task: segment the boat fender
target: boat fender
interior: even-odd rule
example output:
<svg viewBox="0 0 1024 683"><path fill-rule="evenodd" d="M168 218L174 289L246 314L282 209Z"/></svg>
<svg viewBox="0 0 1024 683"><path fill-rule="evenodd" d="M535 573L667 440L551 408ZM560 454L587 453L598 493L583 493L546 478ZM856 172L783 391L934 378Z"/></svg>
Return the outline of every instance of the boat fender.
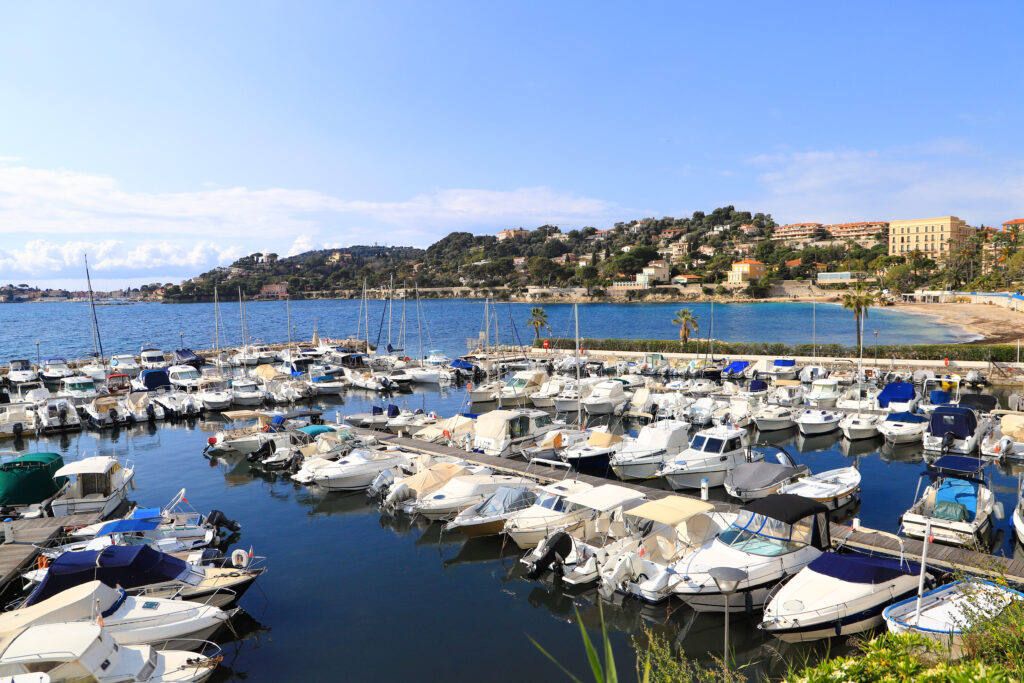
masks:
<svg viewBox="0 0 1024 683"><path fill-rule="evenodd" d="M249 558L248 553L244 550L239 548L234 550L231 555L231 562L234 567L240 569L245 569L249 563Z"/></svg>
<svg viewBox="0 0 1024 683"><path fill-rule="evenodd" d="M1005 512L1003 504L1001 501L997 501L994 506L994 515L996 519L1002 521L1005 517Z"/></svg>
<svg viewBox="0 0 1024 683"><path fill-rule="evenodd" d="M748 617L753 615L753 609L752 592L747 590L744 594L744 610Z"/></svg>

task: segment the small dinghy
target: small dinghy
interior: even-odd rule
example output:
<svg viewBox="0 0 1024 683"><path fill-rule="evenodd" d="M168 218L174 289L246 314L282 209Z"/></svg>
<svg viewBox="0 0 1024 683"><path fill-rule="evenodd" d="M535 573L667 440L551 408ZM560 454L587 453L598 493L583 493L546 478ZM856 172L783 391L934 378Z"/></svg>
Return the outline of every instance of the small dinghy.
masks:
<svg viewBox="0 0 1024 683"><path fill-rule="evenodd" d="M860 495L861 474L855 466L845 467L805 476L794 482L784 485L780 488L779 493L796 495L816 501L825 505L831 510L838 509Z"/></svg>
<svg viewBox="0 0 1024 683"><path fill-rule="evenodd" d="M839 423L840 430L847 439L852 441L856 440L873 438L879 434L878 426L882 419L881 415L869 414L852 413L846 415Z"/></svg>
<svg viewBox="0 0 1024 683"><path fill-rule="evenodd" d="M918 589L920 566L908 562L853 553L849 554L824 553L802 569L769 598L759 628L786 642L804 642L864 632L881 625L883 621L882 613L885 607L915 594Z"/></svg>
<svg viewBox="0 0 1024 683"><path fill-rule="evenodd" d="M751 418L760 432L781 430L790 428L795 425L795 417L794 410L789 406L767 405L755 412Z"/></svg>
<svg viewBox="0 0 1024 683"><path fill-rule="evenodd" d="M886 442L890 444L899 444L916 443L921 441L929 422L928 417L908 412L893 412L877 425L878 432L884 437Z"/></svg>
<svg viewBox="0 0 1024 683"><path fill-rule="evenodd" d="M913 538L924 538L930 525L931 534L937 542L954 545L973 546L984 541L992 529L992 517L1001 515L1002 505L995 501L993 492L987 486L983 474L985 462L976 458L964 456L943 456L930 465L920 476L915 504L901 517L901 528L904 534ZM920 484L926 477L930 480L924 491L920 492Z"/></svg>
<svg viewBox="0 0 1024 683"><path fill-rule="evenodd" d="M810 410L808 409L796 416L795 420L800 433L804 435L814 435L830 433L838 428L838 425L844 414L836 411L816 410Z"/></svg>
<svg viewBox="0 0 1024 683"><path fill-rule="evenodd" d="M964 654L963 641L964 632L984 621L995 618L1012 602L1024 600L1024 593L986 581L972 579L948 584L900 602L885 609L883 614L888 630L894 633L917 633L933 640L949 651L948 658L952 660L958 659Z"/></svg>
<svg viewBox="0 0 1024 683"><path fill-rule="evenodd" d="M753 462L740 463L726 474L724 485L728 494L745 502L779 492L782 486L793 483L810 472L808 466L797 464L785 449L769 447L774 452L766 453Z"/></svg>

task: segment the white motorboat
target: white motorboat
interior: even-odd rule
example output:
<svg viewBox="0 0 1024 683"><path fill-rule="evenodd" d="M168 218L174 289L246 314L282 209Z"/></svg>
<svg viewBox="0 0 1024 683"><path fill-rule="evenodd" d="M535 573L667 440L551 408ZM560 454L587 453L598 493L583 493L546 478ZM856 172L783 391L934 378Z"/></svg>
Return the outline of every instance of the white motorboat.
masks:
<svg viewBox="0 0 1024 683"><path fill-rule="evenodd" d="M820 365L809 365L802 367L798 375L798 380L805 384L811 384L813 389L813 383L819 380L828 378L830 373L828 369ZM821 406L824 407L832 407L830 406Z"/></svg>
<svg viewBox="0 0 1024 683"><path fill-rule="evenodd" d="M66 464L54 474L54 478L67 477L71 480L70 486L51 502L51 507L54 517L83 513L97 513L102 517L108 516L116 510L124 500L134 478L134 469L131 463L123 464L114 457L106 456L92 456Z"/></svg>
<svg viewBox="0 0 1024 683"><path fill-rule="evenodd" d="M559 458L573 469L579 472L587 472L605 476L609 470L609 460L616 453L623 443L623 438L610 432L606 426L591 429L585 442L575 444L564 449L559 454Z"/></svg>
<svg viewBox="0 0 1024 683"><path fill-rule="evenodd" d="M524 485L524 479L520 476L485 474L470 474L452 478L441 487L418 499L409 511L413 514L421 515L432 521L453 518L464 510L481 502L500 488Z"/></svg>
<svg viewBox="0 0 1024 683"><path fill-rule="evenodd" d="M840 420L839 427L845 437L849 440L871 439L879 435L878 425L883 417L875 414L849 413Z"/></svg>
<svg viewBox="0 0 1024 683"><path fill-rule="evenodd" d="M340 395L348 385L348 381L342 376L328 373L310 376L309 383L317 395ZM392 387L399 386L403 383L407 383L412 380L404 379L400 381L399 374L405 370L393 370L391 373L382 379L388 381Z"/></svg>
<svg viewBox="0 0 1024 683"><path fill-rule="evenodd" d="M771 451L755 461L739 463L726 474L724 486L728 494L745 502L779 492L782 487L795 482L811 472L806 465L797 464L789 453L783 449L775 447L768 447ZM758 450L765 451L766 447L759 447Z"/></svg>
<svg viewBox="0 0 1024 683"><path fill-rule="evenodd" d="M841 396L836 401L835 406L840 409L848 411L860 411L873 410L877 408L877 397L879 393L879 389L874 385L865 383L860 383L851 386L842 392Z"/></svg>
<svg viewBox="0 0 1024 683"><path fill-rule="evenodd" d="M686 419L695 427L702 427L711 424L714 414L724 405L709 396L704 396L696 400L685 409Z"/></svg>
<svg viewBox="0 0 1024 683"><path fill-rule="evenodd" d="M370 391L383 392L389 389L390 383L385 376L376 374L369 370L359 370L346 367L343 369L345 378L352 386Z"/></svg>
<svg viewBox="0 0 1024 683"><path fill-rule="evenodd" d="M184 650L157 650L149 645L119 645L110 633L93 621L76 621L30 626L14 637L0 655L0 676L13 680L28 681L23 675L32 674L32 680L47 681L159 681L169 683L197 683L208 680L221 659Z"/></svg>
<svg viewBox="0 0 1024 683"><path fill-rule="evenodd" d="M759 402L765 400L768 394L768 383L760 379L752 379L745 388L740 389L737 393L737 396L754 400Z"/></svg>
<svg viewBox="0 0 1024 683"><path fill-rule="evenodd" d="M112 372L125 374L132 378L138 375L142 368L133 355L129 354L115 354L111 356L108 364Z"/></svg>
<svg viewBox="0 0 1024 683"><path fill-rule="evenodd" d="M413 367L405 368L406 373L410 378L412 382L416 383L439 384L441 380L442 370L436 366L431 367Z"/></svg>
<svg viewBox="0 0 1024 683"><path fill-rule="evenodd" d="M993 516L1001 516L1002 504L996 502L993 493L986 484L983 474L985 461L965 456L942 456L928 466L920 476L913 506L903 514L900 521L902 533L913 538L924 538L928 528L935 541L946 544L973 547L977 544L984 544L993 527ZM921 483L927 478L929 482L922 492Z"/></svg>
<svg viewBox="0 0 1024 683"><path fill-rule="evenodd" d="M536 485L519 485L508 487L501 487L481 502L463 510L443 528L447 531L459 530L469 538L502 534L506 521L519 512L528 508L536 502L538 495Z"/></svg>
<svg viewBox="0 0 1024 683"><path fill-rule="evenodd" d="M781 430L790 428L796 425L794 411L791 407L774 405L767 405L760 408L753 414L752 419L759 432L763 432Z"/></svg>
<svg viewBox="0 0 1024 683"><path fill-rule="evenodd" d="M36 410L36 404L33 400L6 404L0 404L0 437L16 438L35 435L39 425Z"/></svg>
<svg viewBox="0 0 1024 683"><path fill-rule="evenodd" d="M927 378L922 385L922 395L919 405L921 411L927 414L932 412L936 407L947 404L958 405L961 397L961 377L954 374Z"/></svg>
<svg viewBox="0 0 1024 683"><path fill-rule="evenodd" d="M914 413L918 409L919 397L913 383L900 381L886 384L876 397L877 407L882 410L886 410L890 412L905 412Z"/></svg>
<svg viewBox="0 0 1024 683"><path fill-rule="evenodd" d="M39 378L50 388L56 388L63 378L72 376L76 373L69 366L65 358L61 357L52 357L44 360L43 367L38 373Z"/></svg>
<svg viewBox="0 0 1024 683"><path fill-rule="evenodd" d="M423 362L425 366L439 366L444 367L450 365L453 359L449 357L441 350L434 349L429 351L429 354Z"/></svg>
<svg viewBox="0 0 1024 683"><path fill-rule="evenodd" d="M82 424L75 406L68 398L49 398L36 407L38 431L44 433L71 431L76 431L82 429Z"/></svg>
<svg viewBox="0 0 1024 683"><path fill-rule="evenodd" d="M1011 522L1018 543L1024 545L1024 476L1018 479L1018 498L1013 510Z"/></svg>
<svg viewBox="0 0 1024 683"><path fill-rule="evenodd" d="M151 392L150 396L153 401L163 407L165 416L175 419L185 419L200 415L205 409L202 403L195 395L179 390L162 389Z"/></svg>
<svg viewBox="0 0 1024 683"><path fill-rule="evenodd" d="M165 353L159 349L149 347L141 349L140 354L139 363L142 369L165 369L169 367L170 363Z"/></svg>
<svg viewBox="0 0 1024 683"><path fill-rule="evenodd" d="M166 412L162 404L156 401L148 391L132 391L120 400L120 404L126 415L126 420L130 423L150 423L165 419Z"/></svg>
<svg viewBox="0 0 1024 683"><path fill-rule="evenodd" d="M495 399L502 405L529 405L531 395L543 385L547 377L546 371L522 370L514 373L498 391Z"/></svg>
<svg viewBox="0 0 1024 683"><path fill-rule="evenodd" d="M382 471L409 463L409 454L396 449L380 451L357 448L335 461L328 462L314 469L296 474L291 478L302 483L312 483L328 490L350 491L366 489Z"/></svg>
<svg viewBox="0 0 1024 683"><path fill-rule="evenodd" d="M656 478L659 470L666 462L678 454L687 446L689 431L691 426L688 422L677 420L660 420L651 424L643 426L635 438L625 439L618 449L609 459L609 463L616 476L623 480L639 480Z"/></svg>
<svg viewBox="0 0 1024 683"><path fill-rule="evenodd" d="M603 381L600 377L594 377L592 378L583 378L579 380L573 380L565 385L560 393L552 399L555 410L559 413L568 413L577 412L582 409L581 400L589 396L595 386Z"/></svg>
<svg viewBox="0 0 1024 683"><path fill-rule="evenodd" d="M975 451L991 427L991 419L979 419L978 414L969 407L950 405L939 405L932 410L929 422L923 438L924 449L928 451L969 455Z"/></svg>
<svg viewBox="0 0 1024 683"><path fill-rule="evenodd" d="M798 428L801 434L808 435L826 434L836 430L840 421L843 417L843 413L837 411L815 410L807 409L797 415L795 419Z"/></svg>
<svg viewBox="0 0 1024 683"><path fill-rule="evenodd" d="M396 480L387 488L387 492L382 501L382 507L386 509L394 509L407 502L415 503L416 500L427 495L440 488L454 477L472 474L463 463L447 462L437 462L411 475Z"/></svg>
<svg viewBox="0 0 1024 683"><path fill-rule="evenodd" d="M93 354L80 361L80 365L77 369L77 374L83 375L92 378L97 386L102 386L105 381L107 375L108 367L97 354Z"/></svg>
<svg viewBox="0 0 1024 683"><path fill-rule="evenodd" d="M202 402L205 410L212 411L229 410L234 398L226 379L215 376L206 376L201 378L196 387L194 393L195 397Z"/></svg>
<svg viewBox="0 0 1024 683"><path fill-rule="evenodd" d="M124 426L127 422L127 412L118 397L114 395L101 395L81 407L83 415L89 426L100 430Z"/></svg>
<svg viewBox="0 0 1024 683"><path fill-rule="evenodd" d="M255 348L251 345L244 345L237 352L230 356L230 363L236 366L254 366L259 364L259 356Z"/></svg>
<svg viewBox="0 0 1024 683"><path fill-rule="evenodd" d="M200 372L194 367L190 365L174 365L168 369L168 380L175 388L191 392L197 388L202 378Z"/></svg>
<svg viewBox="0 0 1024 683"><path fill-rule="evenodd" d="M929 422L929 417L909 412L891 412L883 420L877 423L877 430L885 439L887 443L896 444L917 443L921 442L926 428Z"/></svg>
<svg viewBox="0 0 1024 683"><path fill-rule="evenodd" d="M707 485L711 487L722 486L728 471L740 463L759 456L758 452L749 450L749 438L746 430L729 426L720 426L699 431L692 438L688 447L662 466L657 475L664 478L672 489L694 488L698 489L702 487L702 480L707 480Z"/></svg>
<svg viewBox="0 0 1024 683"><path fill-rule="evenodd" d="M397 416L389 418L385 424L387 431L397 434L401 432L406 435L411 435L423 427L435 424L438 419L437 413L428 413L420 409L413 411L407 410L401 410Z"/></svg>
<svg viewBox="0 0 1024 683"><path fill-rule="evenodd" d="M822 408L826 409L835 407L842 394L840 389L838 380L826 377L813 380L810 390L805 394L804 399L808 406L814 408Z"/></svg>
<svg viewBox="0 0 1024 683"><path fill-rule="evenodd" d="M776 359L769 363L762 374L766 377L774 381L783 380L791 380L796 379L798 371L794 359Z"/></svg>
<svg viewBox="0 0 1024 683"><path fill-rule="evenodd" d="M837 509L845 505L860 495L861 474L856 467L850 466L807 475L791 483L784 485L780 488L779 493L797 495L810 499L823 504L831 510Z"/></svg>
<svg viewBox="0 0 1024 683"><path fill-rule="evenodd" d="M242 406L261 406L267 398L267 393L257 385L255 380L247 378L237 378L230 381L231 404Z"/></svg>
<svg viewBox="0 0 1024 683"><path fill-rule="evenodd" d="M884 620L882 614L886 607L916 594L918 589L920 566L899 560L859 554L823 553L800 571L771 595L765 607L764 616L759 628L785 642L805 642L860 633L880 626Z"/></svg>
<svg viewBox="0 0 1024 683"><path fill-rule="evenodd" d="M919 597L915 596L885 608L883 614L888 630L894 633L916 633L934 641L949 654L942 659L957 660L965 653L964 634L984 621L996 618L1011 603L1024 600L1024 594L1005 586L976 579L958 581L930 590Z"/></svg>
<svg viewBox="0 0 1024 683"><path fill-rule="evenodd" d="M691 382L686 390L688 393L694 396L706 396L718 390L718 385L712 380L705 378L697 378Z"/></svg>
<svg viewBox="0 0 1024 683"><path fill-rule="evenodd" d="M12 387L16 387L27 382L32 382L38 380L38 374L28 359L16 359L9 362L6 378L7 383Z"/></svg>
<svg viewBox="0 0 1024 683"><path fill-rule="evenodd" d="M546 433L563 425L555 424L549 414L539 409L516 408L494 410L479 416L476 422L473 441L473 450L492 456L509 457L518 454L525 448L536 444Z"/></svg>
<svg viewBox="0 0 1024 683"><path fill-rule="evenodd" d="M1024 458L1024 412L1010 412L1006 411L993 416L993 420L998 420L984 438L980 446L981 455L985 457L998 458L1013 460Z"/></svg>
<svg viewBox="0 0 1024 683"><path fill-rule="evenodd" d="M760 609L765 603L772 588L784 577L794 574L830 548L828 510L824 505L800 496L776 494L754 500L743 507L735 521L712 542L687 555L674 568L677 575L672 591L697 612L743 611ZM713 569L727 567L743 570L745 577L737 584L736 593L731 600L720 591L713 577Z"/></svg>
<svg viewBox="0 0 1024 683"><path fill-rule="evenodd" d="M713 425L733 425L739 427L746 427L753 424L753 417L760 405L754 400L737 396L732 396L727 405L717 408L712 417Z"/></svg>
<svg viewBox="0 0 1024 683"><path fill-rule="evenodd" d="M104 630L121 645L160 645L162 649L192 649L195 640L206 640L228 622L234 611L225 611L217 607L189 601L130 596L122 590L110 587L99 581L91 581L70 588L32 606L0 613L0 648L4 647L19 633L28 627L65 622L92 622L101 617Z"/></svg>
<svg viewBox="0 0 1024 683"><path fill-rule="evenodd" d="M595 488L590 483L574 480L564 480L540 487L537 500L530 506L516 513L507 519L503 531L522 549L532 549L553 530L565 528L584 519L578 510L569 500L572 496Z"/></svg>
<svg viewBox="0 0 1024 683"><path fill-rule="evenodd" d="M580 399L580 404L585 412L592 415L608 415L613 414L628 402L630 394L625 391L626 382L619 378L604 380L595 385L589 395Z"/></svg>
<svg viewBox="0 0 1024 683"><path fill-rule="evenodd" d="M550 378L542 384L538 390L532 393L529 397L534 406L541 408L554 408L554 400L563 390L570 380L564 377L556 376Z"/></svg>
<svg viewBox="0 0 1024 683"><path fill-rule="evenodd" d="M800 405L804 402L805 396L805 388L799 380L779 380L773 384L769 393L768 401L782 406L795 407Z"/></svg>

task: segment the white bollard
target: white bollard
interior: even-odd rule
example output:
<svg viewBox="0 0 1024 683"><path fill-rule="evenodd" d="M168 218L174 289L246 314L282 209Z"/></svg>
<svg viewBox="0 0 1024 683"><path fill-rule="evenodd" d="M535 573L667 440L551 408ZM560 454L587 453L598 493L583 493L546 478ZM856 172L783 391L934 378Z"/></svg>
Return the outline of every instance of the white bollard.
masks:
<svg viewBox="0 0 1024 683"><path fill-rule="evenodd" d="M4 539L3 543L6 544L13 543L15 540L14 522L9 519L4 519L3 524Z"/></svg>
<svg viewBox="0 0 1024 683"><path fill-rule="evenodd" d="M861 526L861 520L858 518L860 517L856 517L852 520L851 524L851 528L854 530L859 530Z"/></svg>
<svg viewBox="0 0 1024 683"><path fill-rule="evenodd" d="M707 501L709 497L709 483L707 478L701 478L701 500Z"/></svg>

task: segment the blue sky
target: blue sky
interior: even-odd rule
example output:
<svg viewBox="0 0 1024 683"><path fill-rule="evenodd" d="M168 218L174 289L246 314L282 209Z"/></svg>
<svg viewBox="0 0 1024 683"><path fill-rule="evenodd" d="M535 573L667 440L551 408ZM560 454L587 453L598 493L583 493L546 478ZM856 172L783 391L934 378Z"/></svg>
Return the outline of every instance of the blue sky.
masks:
<svg viewBox="0 0 1024 683"><path fill-rule="evenodd" d="M453 229L484 233L507 227L560 223L567 229L644 216L684 215L725 205L771 213L778 221L854 221L956 214L973 224L995 224L1024 215L1022 50L1019 35L1024 6L1013 3L713 3L247 2L0 3L0 281L76 284L85 250L102 285L178 280L252 251L298 252L310 248L366 243L427 245Z"/></svg>

